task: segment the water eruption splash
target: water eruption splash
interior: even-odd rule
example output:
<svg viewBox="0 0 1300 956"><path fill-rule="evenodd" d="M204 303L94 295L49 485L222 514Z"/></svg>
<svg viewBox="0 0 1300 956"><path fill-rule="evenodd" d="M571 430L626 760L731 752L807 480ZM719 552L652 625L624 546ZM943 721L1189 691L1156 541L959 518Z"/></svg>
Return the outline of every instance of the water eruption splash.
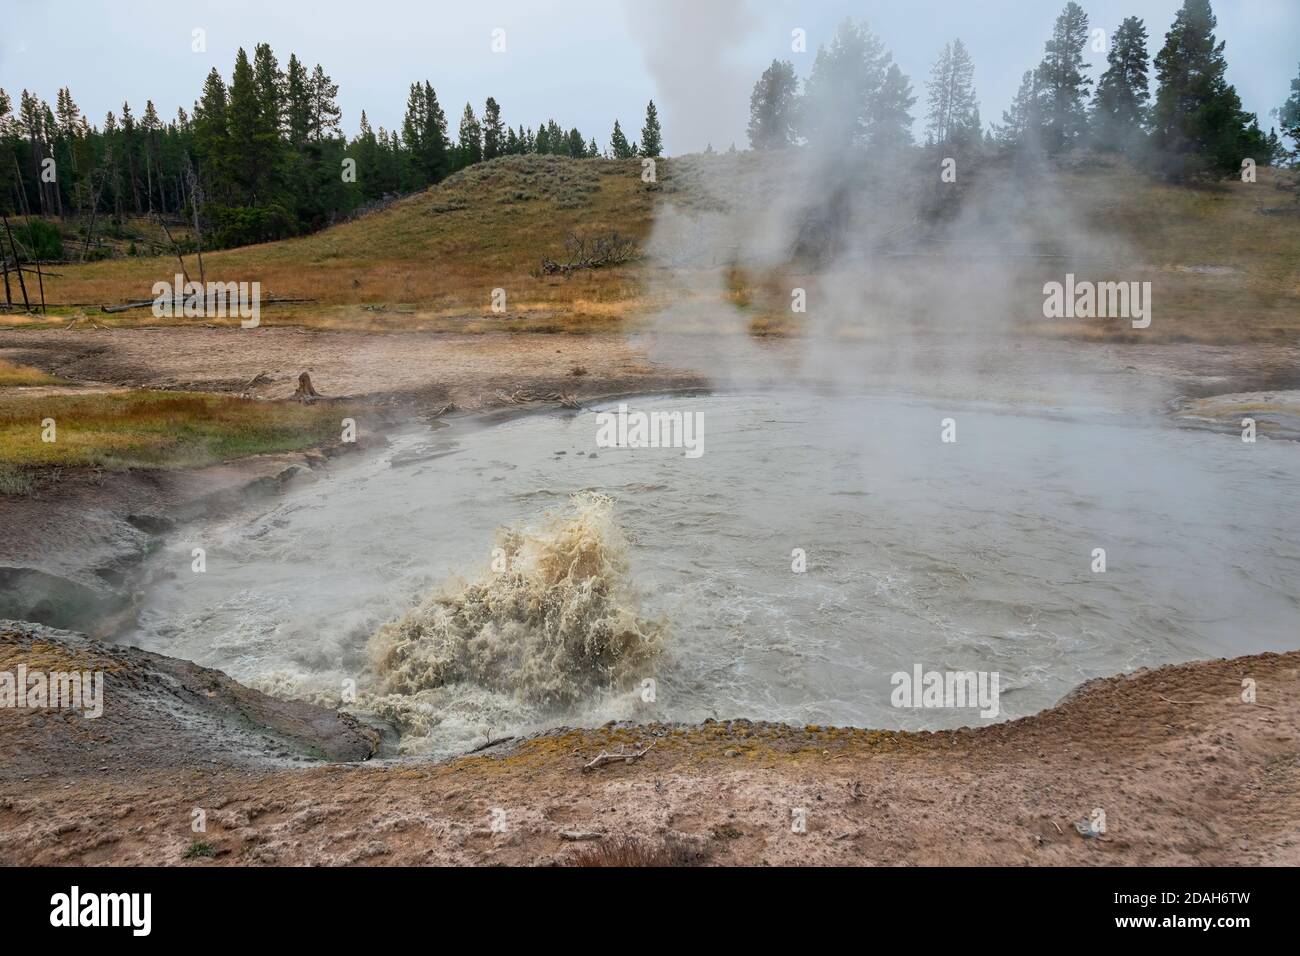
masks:
<svg viewBox="0 0 1300 956"><path fill-rule="evenodd" d="M547 517L537 528L510 528L499 531L491 569L475 580L442 587L405 616L380 628L369 641L376 681L368 708L396 723L404 735L424 736L440 721L437 715L472 689L476 697L494 697L498 709L513 710L512 703L534 714L570 707L603 691L625 689L632 680L643 677L662 649L665 623L643 618L628 574L627 543L613 515L613 498L584 491L573 496L568 511Z"/></svg>

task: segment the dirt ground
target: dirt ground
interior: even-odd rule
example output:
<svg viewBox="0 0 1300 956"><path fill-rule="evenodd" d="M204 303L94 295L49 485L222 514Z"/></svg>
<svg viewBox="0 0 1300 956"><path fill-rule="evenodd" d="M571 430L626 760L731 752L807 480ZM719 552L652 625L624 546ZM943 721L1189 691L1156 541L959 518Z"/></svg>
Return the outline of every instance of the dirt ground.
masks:
<svg viewBox="0 0 1300 956"><path fill-rule="evenodd" d="M0 777L0 862L35 864L579 865L603 862L768 865L1036 865L1300 865L1300 652L1178 665L1090 682L1056 707L1021 720L970 730L918 734L730 722L555 732L443 764L335 765L297 771L196 765L140 771L124 761L92 769L51 766L44 774ZM654 744L639 760L582 769L603 751L638 752ZM1256 681L1257 702L1241 701L1244 677ZM205 810L206 832L192 830L193 810Z"/></svg>
<svg viewBox="0 0 1300 956"><path fill-rule="evenodd" d="M800 339L744 339L703 334L629 336L619 333L568 335L540 333L351 333L292 328L228 329L146 328L80 331L0 330L0 358L37 368L78 384L193 389L280 398L291 395L301 371L309 371L318 390L329 396L455 403L464 410L503 404L501 394L522 389L592 395L703 386L741 387L788 379L815 385L821 380L868 390L906 389L1003 400L1097 399L1101 404L1149 408L1176 397L1198 398L1232 392L1300 389L1300 345L1117 344L1080 342L1045 336L993 337L942 331L834 342L832 358ZM245 386L261 373L269 380L250 389Z"/></svg>
<svg viewBox="0 0 1300 956"><path fill-rule="evenodd" d="M699 373L651 364L619 335L578 336L538 334L379 334L322 332L293 328L268 328L256 330L222 329L109 330L78 332L21 331L0 333L0 356L55 373L73 382L249 393L259 397L278 398L292 394L300 372L308 371L318 391L333 397L396 397L433 403L453 401L461 408L476 409L501 403L496 392L521 390L588 392L586 377L603 391L670 388L705 384ZM249 390L244 386L260 374L270 380Z"/></svg>

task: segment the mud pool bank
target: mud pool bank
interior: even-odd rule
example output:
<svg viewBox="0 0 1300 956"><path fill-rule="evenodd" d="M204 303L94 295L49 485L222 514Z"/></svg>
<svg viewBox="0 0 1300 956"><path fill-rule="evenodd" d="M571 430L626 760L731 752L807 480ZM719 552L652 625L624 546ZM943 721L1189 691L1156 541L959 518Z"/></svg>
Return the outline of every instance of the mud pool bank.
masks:
<svg viewBox="0 0 1300 956"><path fill-rule="evenodd" d="M45 735L33 735L23 713L0 713L0 756L35 747L41 769L14 774L7 759L0 763L0 864L225 865L580 865L633 844L649 859L700 865L1300 865L1300 652L1177 665L1093 681L1042 714L977 729L918 733L728 721L686 727L656 724L552 732L443 763L269 770L200 751L182 765L135 764L133 737L119 739L120 759L107 764L68 739L85 732L72 720L45 720ZM192 860L194 808L207 810L206 857ZM637 752L654 743L642 759L583 770L601 752ZM1081 833L1099 808L1106 814L1105 834ZM1256 681L1256 703L1240 699L1245 678ZM794 811L801 811L807 832L793 832Z"/></svg>

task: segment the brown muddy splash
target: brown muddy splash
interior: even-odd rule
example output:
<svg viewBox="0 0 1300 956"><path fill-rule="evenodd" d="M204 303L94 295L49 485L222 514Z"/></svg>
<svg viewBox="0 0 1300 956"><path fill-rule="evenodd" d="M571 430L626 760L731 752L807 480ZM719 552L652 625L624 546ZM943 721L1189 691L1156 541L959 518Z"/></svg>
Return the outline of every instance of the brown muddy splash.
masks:
<svg viewBox="0 0 1300 956"><path fill-rule="evenodd" d="M573 496L568 511L549 516L536 528L507 528L499 533L490 568L474 580L445 585L402 618L384 625L370 640L375 680L370 707L416 737L431 729L414 703L431 691L462 684L510 697L532 710L547 711L570 707L602 691L625 689L661 652L666 626L640 616L638 599L629 579L626 541L613 515L614 499L585 491Z"/></svg>

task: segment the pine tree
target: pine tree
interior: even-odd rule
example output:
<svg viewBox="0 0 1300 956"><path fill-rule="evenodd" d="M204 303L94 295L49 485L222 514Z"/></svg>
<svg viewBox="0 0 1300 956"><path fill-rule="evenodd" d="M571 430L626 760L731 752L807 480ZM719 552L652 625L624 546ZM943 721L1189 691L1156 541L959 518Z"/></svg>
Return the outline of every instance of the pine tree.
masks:
<svg viewBox="0 0 1300 956"><path fill-rule="evenodd" d="M896 64L890 63L880 88L872 101L870 114L871 124L868 139L868 147L875 150L897 150L912 144L912 132L913 118L909 112L916 101L909 81Z"/></svg>
<svg viewBox="0 0 1300 956"><path fill-rule="evenodd" d="M1300 151L1300 74L1290 81L1290 95L1283 105L1277 112L1278 119L1285 135L1291 138L1296 145L1298 151Z"/></svg>
<svg viewBox="0 0 1300 956"><path fill-rule="evenodd" d="M1224 43L1215 41L1214 30L1217 24L1209 0L1185 0L1155 60L1158 88L1152 115L1153 138L1162 155L1162 169L1170 179L1187 179L1232 174L1240 169L1241 160L1266 148L1257 127L1251 132L1254 115L1242 112L1239 95L1225 79Z"/></svg>
<svg viewBox="0 0 1300 956"><path fill-rule="evenodd" d="M568 151L568 140L565 132L554 119L547 121L546 128L549 153L553 155L566 155Z"/></svg>
<svg viewBox="0 0 1300 956"><path fill-rule="evenodd" d="M339 88L324 71L319 63L314 67L310 80L311 111L310 128L311 139L318 143L330 137L341 135L341 111L336 100Z"/></svg>
<svg viewBox="0 0 1300 956"><path fill-rule="evenodd" d="M482 158L487 161L505 153L505 142L504 129L500 114L500 107L493 97L488 97L485 106L482 123L483 139Z"/></svg>
<svg viewBox="0 0 1300 956"><path fill-rule="evenodd" d="M253 61L253 78L258 111L255 154L250 160L258 165L255 193L269 200L281 185L282 145L280 134L283 118L284 78L269 44L260 43L255 46Z"/></svg>
<svg viewBox="0 0 1300 956"><path fill-rule="evenodd" d="M751 148L765 150L786 148L796 143L796 110L798 99L798 82L791 62L774 59L755 84L751 94L748 133Z"/></svg>
<svg viewBox="0 0 1300 956"><path fill-rule="evenodd" d="M819 47L812 70L806 82L800 113L803 135L818 148L833 153L869 143L877 97L881 94L892 59L881 40L866 27L846 19L838 27L829 45Z"/></svg>
<svg viewBox="0 0 1300 956"><path fill-rule="evenodd" d="M62 134L68 136L74 135L76 130L80 112L72 98L69 90L65 87L59 91L56 101L56 113L59 128ZM8 110L7 102L0 103L0 116L4 115ZM0 90L1 97L4 91Z"/></svg>
<svg viewBox="0 0 1300 956"><path fill-rule="evenodd" d="M977 143L980 132L977 97L973 81L974 65L962 41L958 38L945 46L932 70L927 93L928 111L927 133L929 141L938 147L961 146Z"/></svg>
<svg viewBox="0 0 1300 956"><path fill-rule="evenodd" d="M1099 79L1093 106L1093 138L1098 147L1104 150L1131 151L1140 143L1146 123L1149 94L1147 35L1144 23L1139 17L1129 17L1123 21L1113 36L1107 59L1108 67Z"/></svg>
<svg viewBox="0 0 1300 956"><path fill-rule="evenodd" d="M469 103L467 103L459 125L458 136L458 145L459 163L461 167L472 165L481 161L483 157L482 129Z"/></svg>
<svg viewBox="0 0 1300 956"><path fill-rule="evenodd" d="M223 200L230 191L229 167L228 91L220 73L214 67L206 78L200 100L196 104L192 123L196 152L210 199Z"/></svg>
<svg viewBox="0 0 1300 956"><path fill-rule="evenodd" d="M378 199L383 195L381 149L377 138L369 122L366 112L361 110L358 135L351 142L349 154L356 162L357 182L363 196L368 200Z"/></svg>
<svg viewBox="0 0 1300 956"><path fill-rule="evenodd" d="M278 138L282 123L285 76L279 69L277 60L268 44L260 43L255 46L253 65L255 82L264 125Z"/></svg>
<svg viewBox="0 0 1300 956"><path fill-rule="evenodd" d="M230 86L227 112L230 156L230 177L237 194L237 201L242 205L252 205L258 201L258 188L263 178L262 161L266 158L261 154L262 112L253 69L245 50L239 48ZM123 121L124 133L127 123L124 115Z"/></svg>
<svg viewBox="0 0 1300 956"><path fill-rule="evenodd" d="M1088 38L1088 17L1081 7L1071 0L1056 20L1052 36L1045 45L1045 56L1036 73L1043 98L1043 145L1051 155L1075 146L1087 127L1087 112L1085 99L1092 80L1084 75L1083 50Z"/></svg>
<svg viewBox="0 0 1300 956"><path fill-rule="evenodd" d="M423 136L427 124L426 115L427 101L421 83L410 84L405 114L402 125L401 137L407 153L408 163L403 176L404 189L413 190L428 186L432 181L424 169L423 156L424 151Z"/></svg>
<svg viewBox="0 0 1300 956"><path fill-rule="evenodd" d="M583 136L576 127L571 129L567 136L567 154L573 158L585 158L586 154L586 145Z"/></svg>
<svg viewBox="0 0 1300 956"><path fill-rule="evenodd" d="M85 145L80 134L80 111L73 100L69 90L65 87L59 90L56 99L56 119L52 127L55 135L53 149L61 175L54 187L60 209L65 192L71 204L78 204L79 193L83 184L81 171L87 163L88 157L83 157ZM3 138L4 110L0 108L0 138Z"/></svg>
<svg viewBox="0 0 1300 956"><path fill-rule="evenodd" d="M618 159L627 159L633 157L635 153L632 147L628 142L616 119L610 143L610 148L613 158Z"/></svg>
<svg viewBox="0 0 1300 956"><path fill-rule="evenodd" d="M886 56L882 43L865 27L846 19L837 28L829 44L819 47L811 72L805 83L804 101L800 112L804 136L817 147L827 151L836 152L864 143L869 122L868 105L883 80Z"/></svg>
<svg viewBox="0 0 1300 956"><path fill-rule="evenodd" d="M600 155L600 151L596 140L593 136L589 142L587 148L587 156L590 158L598 158Z"/></svg>
<svg viewBox="0 0 1300 956"><path fill-rule="evenodd" d="M645 123L641 132L641 138L640 155L644 157L656 158L660 156L663 148L661 128L654 102L650 100L647 107Z"/></svg>
<svg viewBox="0 0 1300 956"><path fill-rule="evenodd" d="M1039 147L1042 124L1042 96L1036 71L1026 71L1023 75L1021 84L1011 105L1002 115L1002 125L996 127L996 142L1005 147Z"/></svg>
<svg viewBox="0 0 1300 956"><path fill-rule="evenodd" d="M155 187L161 190L162 180L160 168L159 137L162 125L152 100L148 100L139 125L143 135L143 146L146 173L145 178L146 211L152 213L154 209L153 199ZM159 209L165 208L165 198L159 193Z"/></svg>
<svg viewBox="0 0 1300 956"><path fill-rule="evenodd" d="M311 134L313 109L312 100L311 81L304 64L292 53L286 70L284 103L285 125L290 144L295 148L301 150L307 143Z"/></svg>
<svg viewBox="0 0 1300 956"><path fill-rule="evenodd" d="M139 147L136 123L128 103L124 102L121 115L122 144L133 210L137 215L143 212L141 198L138 151ZM45 206L45 194L42 188L42 205Z"/></svg>
<svg viewBox="0 0 1300 956"><path fill-rule="evenodd" d="M446 177L450 167L450 146L447 120L431 84L426 80L423 86L420 112L421 122L419 141L420 163L425 185L435 183Z"/></svg>

